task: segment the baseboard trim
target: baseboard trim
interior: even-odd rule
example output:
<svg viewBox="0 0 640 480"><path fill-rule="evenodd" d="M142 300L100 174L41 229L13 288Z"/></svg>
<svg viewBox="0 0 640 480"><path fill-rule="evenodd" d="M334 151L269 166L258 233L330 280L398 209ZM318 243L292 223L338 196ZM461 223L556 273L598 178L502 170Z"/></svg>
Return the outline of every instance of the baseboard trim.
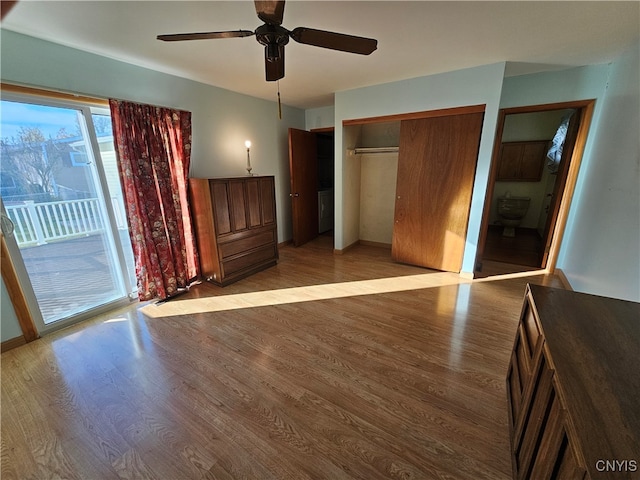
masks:
<svg viewBox="0 0 640 480"><path fill-rule="evenodd" d="M26 344L27 343L23 334L21 336L11 339L5 341L0 344L0 352L3 353L12 349Z"/></svg>
<svg viewBox="0 0 640 480"><path fill-rule="evenodd" d="M391 249L393 245L386 243L379 242L364 240L359 240L359 244L362 245L376 247L380 248Z"/></svg>
<svg viewBox="0 0 640 480"><path fill-rule="evenodd" d="M292 239L290 239L285 241L277 244L278 248L282 248L286 246L291 245L293 243Z"/></svg>
<svg viewBox="0 0 640 480"><path fill-rule="evenodd" d="M568 279L564 273L561 269L556 268L553 273L558 277L563 286L565 290L573 291L573 289Z"/></svg>
<svg viewBox="0 0 640 480"><path fill-rule="evenodd" d="M353 243L349 245L342 249L334 249L333 252L334 255L341 255L345 253L349 250L360 244L360 241L358 240Z"/></svg>

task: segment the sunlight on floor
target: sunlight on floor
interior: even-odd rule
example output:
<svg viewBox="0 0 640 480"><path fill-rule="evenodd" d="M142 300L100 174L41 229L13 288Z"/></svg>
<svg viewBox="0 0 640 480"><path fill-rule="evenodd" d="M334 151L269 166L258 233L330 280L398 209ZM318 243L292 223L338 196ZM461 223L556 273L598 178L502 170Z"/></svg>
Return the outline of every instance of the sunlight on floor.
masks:
<svg viewBox="0 0 640 480"><path fill-rule="evenodd" d="M544 274L544 270L502 275L474 280L464 278L456 273L444 272L368 280L316 285L256 292L218 296L197 299L175 300L159 304L150 304L140 309L141 313L151 318L156 318L198 313L222 311L312 301L412 290L460 284L501 280L520 277Z"/></svg>
<svg viewBox="0 0 640 480"><path fill-rule="evenodd" d="M255 307L311 301L411 290L463 283L467 283L471 280L462 279L458 274L446 272L358 281L326 284L247 293L186 300L175 300L161 304L152 304L139 309L144 315L154 318L196 313L220 311Z"/></svg>

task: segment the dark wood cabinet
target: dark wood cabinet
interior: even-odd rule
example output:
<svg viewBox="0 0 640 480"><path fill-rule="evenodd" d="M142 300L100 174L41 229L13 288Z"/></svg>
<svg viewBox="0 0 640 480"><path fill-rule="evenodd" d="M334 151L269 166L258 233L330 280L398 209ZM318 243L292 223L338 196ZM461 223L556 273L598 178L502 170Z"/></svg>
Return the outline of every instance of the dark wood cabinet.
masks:
<svg viewBox="0 0 640 480"><path fill-rule="evenodd" d="M541 178L545 160L545 156L549 145L549 141L545 140L541 141L506 142L502 144L498 164L497 181L519 181L538 182Z"/></svg>
<svg viewBox="0 0 640 480"><path fill-rule="evenodd" d="M514 479L631 479L640 476L640 373L637 360L640 347L640 304L631 302L533 285L528 285L507 376L507 390Z"/></svg>
<svg viewBox="0 0 640 480"><path fill-rule="evenodd" d="M189 183L191 204L194 220L202 276L207 280L223 286L276 264L278 258L276 213L274 176L248 176L243 177L212 179L190 179Z"/></svg>

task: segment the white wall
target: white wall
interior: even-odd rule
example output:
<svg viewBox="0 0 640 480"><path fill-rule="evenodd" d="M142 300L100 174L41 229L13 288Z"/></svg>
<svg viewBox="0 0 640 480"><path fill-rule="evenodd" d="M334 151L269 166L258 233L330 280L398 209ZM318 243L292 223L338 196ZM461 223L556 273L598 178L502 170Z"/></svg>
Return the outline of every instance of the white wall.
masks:
<svg viewBox="0 0 640 480"><path fill-rule="evenodd" d="M336 153L335 164L334 205L339 197L342 203L334 208L334 237L340 232L343 237L348 239L347 243L340 243L334 238L336 250L341 250L359 241L360 217L361 166L361 156L348 153L348 151L353 149L360 144L362 136L362 126L351 126L344 129L340 128L335 131L335 139ZM339 132L342 139L339 144L337 138ZM344 143L344 149L339 148Z"/></svg>
<svg viewBox="0 0 640 480"><path fill-rule="evenodd" d="M313 129L334 127L334 122L335 110L333 105L331 106L308 109L305 112L305 125L306 130L311 130Z"/></svg>
<svg viewBox="0 0 640 480"><path fill-rule="evenodd" d="M638 225L640 215L638 162L639 158L638 132L640 128L638 118L639 105L638 76L638 44L609 65L598 65L505 79L501 108L552 103L576 100L596 99L595 109L561 246L557 265L565 274L575 290L601 295L634 300L640 300L640 243Z"/></svg>
<svg viewBox="0 0 640 480"><path fill-rule="evenodd" d="M347 217L344 212L353 210L352 202L359 202L359 197L355 200L350 190L353 186L351 164L346 156L346 150L349 146L343 136L342 122L345 120L466 106L486 104L476 175L473 192L467 238L461 271L471 273L474 266L495 131L505 64L495 64L346 91L335 93L335 118L336 166L336 221L335 238L336 248L341 249L358 240L358 228L352 228L353 216Z"/></svg>
<svg viewBox="0 0 640 480"><path fill-rule="evenodd" d="M192 143L191 176L198 177L245 175L246 151L244 143L247 138L252 141L252 164L256 174L275 175L278 223L278 238L281 242L291 238L291 215L289 198L288 127L305 128L305 114L303 110L283 105L283 118L279 121L277 103L248 96L77 50L1 29L1 77L4 82L54 89L100 98L116 98L192 111Z"/></svg>
<svg viewBox="0 0 640 480"><path fill-rule="evenodd" d="M594 144L582 164L580 189L576 191L559 263L574 289L581 291L640 302L640 150L638 136L640 129L640 83L639 72L640 41L613 62L602 104L602 110L592 137Z"/></svg>
<svg viewBox="0 0 640 480"><path fill-rule="evenodd" d="M391 245L393 236L398 160L398 153L387 153L383 154L361 154L361 174L359 240Z"/></svg>

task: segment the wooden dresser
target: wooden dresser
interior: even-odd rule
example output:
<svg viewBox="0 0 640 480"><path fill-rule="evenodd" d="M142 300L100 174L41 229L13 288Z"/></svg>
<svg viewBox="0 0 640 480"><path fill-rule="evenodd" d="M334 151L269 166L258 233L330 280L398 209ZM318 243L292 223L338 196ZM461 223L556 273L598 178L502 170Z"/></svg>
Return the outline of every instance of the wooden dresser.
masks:
<svg viewBox="0 0 640 480"><path fill-rule="evenodd" d="M207 179L189 179L190 198L194 221L202 276L207 280L219 285L224 286L276 264L278 258L274 176L247 176L243 177Z"/></svg>
<svg viewBox="0 0 640 480"><path fill-rule="evenodd" d="M507 377L507 390L514 479L640 479L640 304L636 303L528 284Z"/></svg>

